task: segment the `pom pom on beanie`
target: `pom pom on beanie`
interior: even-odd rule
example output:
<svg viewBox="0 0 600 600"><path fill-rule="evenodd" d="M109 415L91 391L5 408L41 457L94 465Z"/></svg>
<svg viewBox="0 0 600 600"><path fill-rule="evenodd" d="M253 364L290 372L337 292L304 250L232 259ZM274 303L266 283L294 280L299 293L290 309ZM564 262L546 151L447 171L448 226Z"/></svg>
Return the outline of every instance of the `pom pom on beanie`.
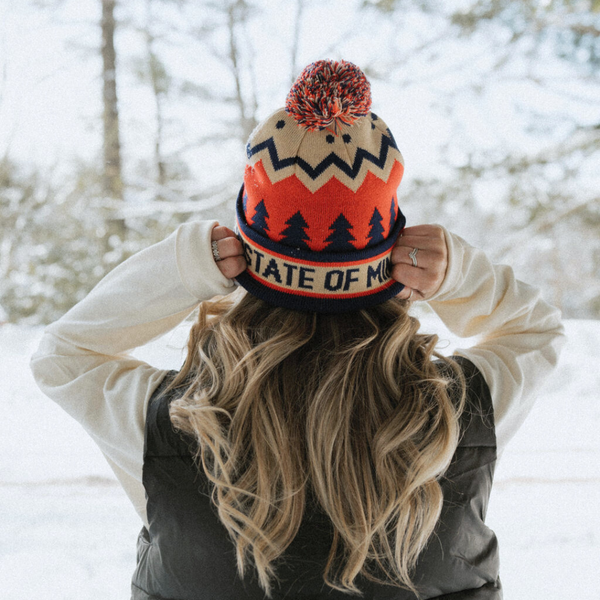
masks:
<svg viewBox="0 0 600 600"><path fill-rule="evenodd" d="M296 80L287 97L285 106L286 110L296 121L299 125L311 131L325 128L332 124L352 125L359 118L367 115L371 106L371 98L370 85L363 72L355 65L346 61L335 61L321 60L307 66Z"/></svg>

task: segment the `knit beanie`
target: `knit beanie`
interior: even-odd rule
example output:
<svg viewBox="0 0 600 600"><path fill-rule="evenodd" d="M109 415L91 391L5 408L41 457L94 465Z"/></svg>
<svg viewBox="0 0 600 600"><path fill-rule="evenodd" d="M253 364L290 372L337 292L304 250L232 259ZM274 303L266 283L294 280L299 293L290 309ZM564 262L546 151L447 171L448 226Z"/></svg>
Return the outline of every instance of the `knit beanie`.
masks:
<svg viewBox="0 0 600 600"><path fill-rule="evenodd" d="M287 97L285 107L274 112L251 133L246 149L247 157L243 184L236 205L237 227L249 267L235 279L250 293L273 305L299 310L333 313L357 310L381 303L398 294L404 286L391 279L391 251L405 224L405 217L398 208L397 190L403 174L403 159L392 134L382 119L372 112L370 86L363 72L348 61L321 60L307 66L295 82Z"/></svg>

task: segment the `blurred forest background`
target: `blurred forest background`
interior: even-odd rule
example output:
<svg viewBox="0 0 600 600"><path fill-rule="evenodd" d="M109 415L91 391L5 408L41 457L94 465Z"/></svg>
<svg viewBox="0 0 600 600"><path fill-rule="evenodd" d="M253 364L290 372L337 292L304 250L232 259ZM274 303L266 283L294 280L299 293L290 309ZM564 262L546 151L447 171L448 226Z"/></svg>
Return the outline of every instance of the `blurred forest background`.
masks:
<svg viewBox="0 0 600 600"><path fill-rule="evenodd" d="M486 249L495 261L512 263L520 278L543 287L545 298L559 306L569 318L600 318L600 0L336 0L289 0L285 3L266 0L0 0L0 321L35 325L51 322L82 298L104 274L131 254L165 237L185 220L211 217L233 225L233 203L242 180L245 141L257 122L282 105L290 85L305 65L322 57L355 61L367 74L373 86L373 109L388 123L406 159L406 173L398 196L409 223L438 222Z"/></svg>

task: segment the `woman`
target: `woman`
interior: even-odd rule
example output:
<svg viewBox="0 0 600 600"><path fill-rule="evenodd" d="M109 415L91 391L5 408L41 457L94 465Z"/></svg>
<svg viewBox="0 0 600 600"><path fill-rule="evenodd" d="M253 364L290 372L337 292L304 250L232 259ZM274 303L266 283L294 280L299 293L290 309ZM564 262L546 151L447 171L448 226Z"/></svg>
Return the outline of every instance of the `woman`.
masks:
<svg viewBox="0 0 600 600"><path fill-rule="evenodd" d="M347 598L356 592L368 599L501 599L496 538L484 523L496 458L529 413L536 388L556 363L563 336L559 312L543 302L538 291L516 280L509 266L493 266L483 253L439 226L407 227L395 194L403 172L403 160L389 128L371 111L368 83L358 68L347 62L319 61L306 68L288 95L285 108L275 112L252 133L247 149L248 162L237 204L237 234L212 222L194 221L117 267L80 303L47 329L31 365L41 389L81 422L100 447L143 520L132 599ZM176 326L200 305L199 316L191 330L186 361L179 373L158 370L125 354ZM460 336L480 336L481 342L448 360L435 354L436 337L418 334L418 322L407 313L413 300L427 301L450 329Z"/></svg>

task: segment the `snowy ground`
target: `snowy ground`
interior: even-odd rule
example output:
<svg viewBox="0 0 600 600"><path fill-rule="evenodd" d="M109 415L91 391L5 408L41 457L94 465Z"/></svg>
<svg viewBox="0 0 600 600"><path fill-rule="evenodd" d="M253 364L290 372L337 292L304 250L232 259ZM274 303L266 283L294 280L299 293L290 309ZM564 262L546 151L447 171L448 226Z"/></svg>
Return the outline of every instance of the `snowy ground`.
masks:
<svg viewBox="0 0 600 600"><path fill-rule="evenodd" d="M80 427L38 391L28 370L28 357L35 348L41 331L7 326L0 327L0 457L0 587L3 600L123 600L129 597L129 582L135 563L135 541L141 524L99 452ZM569 340L556 373L549 379L530 418L509 447L499 464L487 521L499 537L506 600L596 600L600 599L600 382L600 321L571 321L567 323ZM138 351L137 355L159 366L176 367L181 359L182 329L168 339Z"/></svg>

